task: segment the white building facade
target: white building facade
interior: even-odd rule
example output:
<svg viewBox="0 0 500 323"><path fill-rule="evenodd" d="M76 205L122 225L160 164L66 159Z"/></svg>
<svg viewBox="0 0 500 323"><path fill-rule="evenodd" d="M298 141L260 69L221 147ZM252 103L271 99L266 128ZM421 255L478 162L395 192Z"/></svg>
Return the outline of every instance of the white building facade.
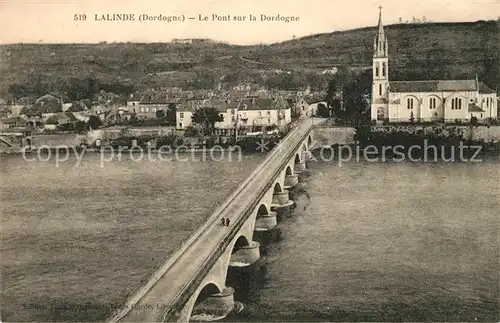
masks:
<svg viewBox="0 0 500 323"><path fill-rule="evenodd" d="M282 99L255 99L243 100L235 102L220 102L210 101L195 105L191 104L186 104L179 108L176 113L177 120L176 128L181 130L192 125L192 116L195 109L205 106L209 106L216 107L220 112L223 117L223 121L215 123L215 127L219 129L231 129L245 127L249 128L253 127L270 126L274 125L279 126L286 125L291 123L291 108L287 107Z"/></svg>
<svg viewBox="0 0 500 323"><path fill-rule="evenodd" d="M380 122L436 121L445 122L468 121L475 116L479 121L498 118L498 102L496 92L476 79L464 80L437 80L415 81L389 81L388 41L383 27L380 12L377 33L374 39L374 51L372 68L373 72L371 107L371 119Z"/></svg>

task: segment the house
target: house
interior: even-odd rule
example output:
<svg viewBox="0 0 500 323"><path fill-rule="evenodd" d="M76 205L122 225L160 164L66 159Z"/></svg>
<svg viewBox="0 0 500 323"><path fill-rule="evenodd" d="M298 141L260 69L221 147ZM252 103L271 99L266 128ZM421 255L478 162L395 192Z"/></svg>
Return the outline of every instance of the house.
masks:
<svg viewBox="0 0 500 323"><path fill-rule="evenodd" d="M5 105L0 105L0 120L3 120L9 117L13 116L15 115L12 115L10 107Z"/></svg>
<svg viewBox="0 0 500 323"><path fill-rule="evenodd" d="M5 119L2 121L3 125L3 127L9 129L18 128L22 128L26 127L27 121L26 119L20 116L15 116L17 117L12 117Z"/></svg>
<svg viewBox="0 0 500 323"><path fill-rule="evenodd" d="M194 110L203 106L207 106L206 104L207 100L187 100L182 103L178 105L176 113L176 129L183 130L187 127L192 126L192 117Z"/></svg>
<svg viewBox="0 0 500 323"><path fill-rule="evenodd" d="M308 110L309 104L306 100L305 98L301 97L296 100L294 105L293 108L296 116L309 116L310 114L310 112Z"/></svg>
<svg viewBox="0 0 500 323"><path fill-rule="evenodd" d="M53 130L59 127L59 128L66 129L73 129L77 122L82 120L78 120L71 112L60 112L55 114L54 114L48 118L45 122L44 128L49 130Z"/></svg>
<svg viewBox="0 0 500 323"><path fill-rule="evenodd" d="M157 94L153 93L144 95L139 101L135 100L131 101L127 101L127 108L130 113L135 113L138 119L143 120L148 119L152 119L156 118L157 112L160 111L166 112L172 104L177 104L178 99L175 95Z"/></svg>
<svg viewBox="0 0 500 323"><path fill-rule="evenodd" d="M378 30L374 40L373 48L374 52L372 65L373 75L371 103L371 119L379 122L386 121L390 122L427 121L453 122L458 120L463 121L468 121L474 116L480 121L492 118L498 118L498 106L496 92L476 79L456 80L395 81L389 81L388 41L383 27L380 11L379 15Z"/></svg>
<svg viewBox="0 0 500 323"><path fill-rule="evenodd" d="M259 98L245 99L237 103L238 121L238 126L251 128L257 126L273 126L271 125L282 126L291 123L291 109L282 97L278 96L277 98Z"/></svg>

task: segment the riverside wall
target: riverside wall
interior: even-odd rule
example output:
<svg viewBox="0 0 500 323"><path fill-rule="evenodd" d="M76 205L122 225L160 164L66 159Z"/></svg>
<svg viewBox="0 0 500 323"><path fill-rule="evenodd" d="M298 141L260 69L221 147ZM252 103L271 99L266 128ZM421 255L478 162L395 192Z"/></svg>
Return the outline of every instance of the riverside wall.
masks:
<svg viewBox="0 0 500 323"><path fill-rule="evenodd" d="M460 131L464 139L483 140L486 142L500 142L500 126L487 126L482 125L473 127L465 126L376 126L372 127L372 131L389 131L387 132L398 131L414 132L422 129L425 132L435 132L437 128L442 129L443 134ZM346 127L326 126L324 127L317 127L314 129L315 139L319 146L323 146L335 144L351 144L355 143L354 138L356 131L354 127Z"/></svg>
<svg viewBox="0 0 500 323"><path fill-rule="evenodd" d="M421 126L417 125L409 126L392 126L376 126L372 127L373 131L389 132L396 131L414 132L420 130L431 133L436 133L437 130L441 130L443 135L446 135L452 133L460 133L464 139L483 140L486 142L500 142L500 126L496 125L489 126L481 125L471 127L467 125L432 126Z"/></svg>

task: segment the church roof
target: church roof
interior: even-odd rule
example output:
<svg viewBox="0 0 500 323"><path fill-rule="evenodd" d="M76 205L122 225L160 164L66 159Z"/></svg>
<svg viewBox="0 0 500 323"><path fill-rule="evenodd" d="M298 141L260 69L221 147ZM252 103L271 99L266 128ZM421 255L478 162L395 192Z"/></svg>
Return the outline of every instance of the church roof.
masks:
<svg viewBox="0 0 500 323"><path fill-rule="evenodd" d="M484 93L488 94L495 93L495 91L490 88L486 85L482 83L479 83L479 91L480 93Z"/></svg>
<svg viewBox="0 0 500 323"><path fill-rule="evenodd" d="M474 103L470 103L468 107L468 112L485 112L484 110L475 104Z"/></svg>
<svg viewBox="0 0 500 323"><path fill-rule="evenodd" d="M476 91L477 89L475 80L430 80L426 81L390 81L390 92L441 92L470 91Z"/></svg>

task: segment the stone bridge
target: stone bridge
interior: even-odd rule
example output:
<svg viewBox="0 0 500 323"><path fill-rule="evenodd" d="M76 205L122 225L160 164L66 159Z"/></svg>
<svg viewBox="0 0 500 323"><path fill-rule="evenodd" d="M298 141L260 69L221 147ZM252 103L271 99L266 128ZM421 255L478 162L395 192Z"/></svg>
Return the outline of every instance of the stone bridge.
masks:
<svg viewBox="0 0 500 323"><path fill-rule="evenodd" d="M224 316L231 312L235 306L233 294L234 290L227 281L229 267L243 267L251 265L260 258L260 244L256 241L256 237L274 228L278 221L278 215L295 203L290 200L289 192L299 181L298 175L306 169L306 164L314 144L314 125L321 122L314 119L303 119L294 127L278 146L273 149L253 173L239 187L212 215L204 224L197 229L169 259L147 280L143 286L127 299L125 305L116 310L109 319L110 322L133 322L188 321L195 315L205 313ZM224 218L230 218L230 226L224 226L220 221Z"/></svg>

